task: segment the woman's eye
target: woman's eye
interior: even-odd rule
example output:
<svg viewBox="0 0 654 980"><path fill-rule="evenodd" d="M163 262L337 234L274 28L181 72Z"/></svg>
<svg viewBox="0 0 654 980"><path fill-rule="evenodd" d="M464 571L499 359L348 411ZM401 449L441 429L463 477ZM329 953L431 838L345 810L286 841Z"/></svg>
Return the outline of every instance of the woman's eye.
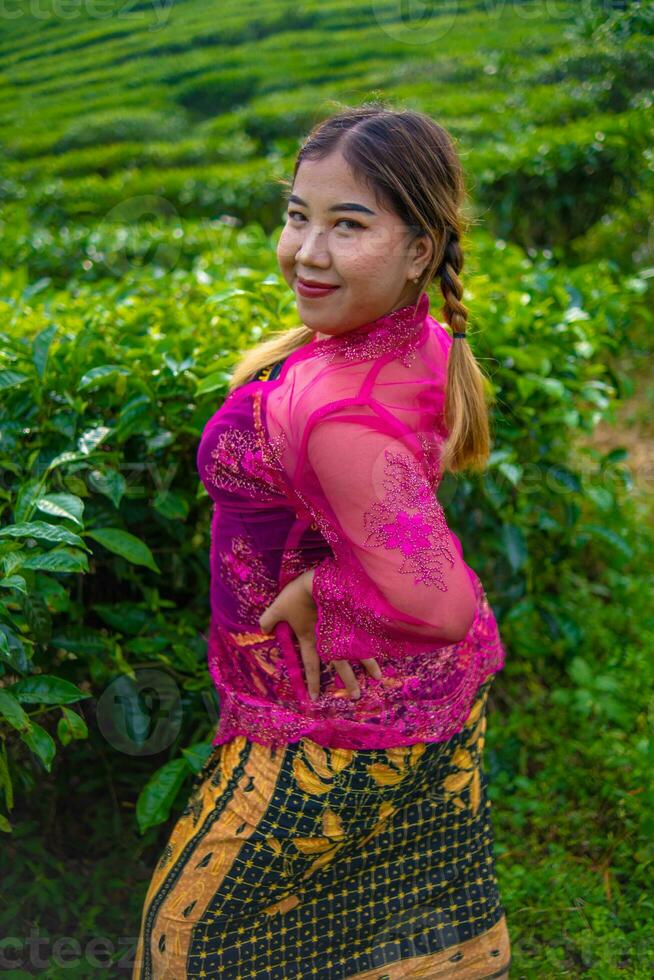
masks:
<svg viewBox="0 0 654 980"><path fill-rule="evenodd" d="M360 223L351 219L340 219L336 224L340 224L344 223L352 226L353 227L363 227ZM302 218L305 216L300 212L295 211L288 211L288 217L292 218L297 215Z"/></svg>

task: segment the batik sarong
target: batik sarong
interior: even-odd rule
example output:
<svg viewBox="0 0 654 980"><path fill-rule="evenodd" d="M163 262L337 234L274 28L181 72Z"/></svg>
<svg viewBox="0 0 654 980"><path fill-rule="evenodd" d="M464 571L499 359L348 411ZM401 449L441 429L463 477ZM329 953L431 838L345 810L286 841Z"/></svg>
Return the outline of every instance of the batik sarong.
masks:
<svg viewBox="0 0 654 980"><path fill-rule="evenodd" d="M492 825L483 754L487 699L492 677L480 687L464 728L447 741L415 744L399 748L353 750L323 747L307 738L275 748L239 736L216 747L194 782L190 797L158 861L145 901L132 980L203 978L219 980L396 980L414 978L477 980L508 977L510 943L494 866Z"/></svg>

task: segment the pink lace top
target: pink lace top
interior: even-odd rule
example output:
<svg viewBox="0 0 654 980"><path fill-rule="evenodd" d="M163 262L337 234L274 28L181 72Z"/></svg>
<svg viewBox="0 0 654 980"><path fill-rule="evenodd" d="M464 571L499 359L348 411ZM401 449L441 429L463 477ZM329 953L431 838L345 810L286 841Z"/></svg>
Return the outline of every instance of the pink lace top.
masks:
<svg viewBox="0 0 654 980"><path fill-rule="evenodd" d="M453 338L429 313L429 295L422 293L417 305L404 307L339 336L312 340L285 359L278 379L258 378L235 389L206 424L197 453L197 469L213 501L211 552L209 668L219 695L221 711L214 746L240 734L271 746L309 737L326 747L381 748L448 739L462 728L481 682L504 666L505 654L494 616L478 576L464 561L460 539L449 529L436 493L440 482L439 449L447 435L443 415L447 357ZM308 696L298 641L287 622L277 623L271 635L261 632L258 617L287 583L308 568L315 568L313 595L317 605L316 645L321 661L321 694L315 702ZM362 692L356 702L348 695L338 674L328 663L335 658L351 662ZM376 657L382 678L372 679L357 660Z"/></svg>

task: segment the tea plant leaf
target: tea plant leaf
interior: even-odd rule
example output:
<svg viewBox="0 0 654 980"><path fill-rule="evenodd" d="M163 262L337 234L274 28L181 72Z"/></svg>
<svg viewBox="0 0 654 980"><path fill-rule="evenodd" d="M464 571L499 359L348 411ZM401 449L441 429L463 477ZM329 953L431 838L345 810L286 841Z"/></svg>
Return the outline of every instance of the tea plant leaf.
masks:
<svg viewBox="0 0 654 980"><path fill-rule="evenodd" d="M0 537L31 537L41 540L66 543L89 550L85 542L78 535L62 526L49 524L43 521L37 520L29 522L23 522L0 529Z"/></svg>
<svg viewBox="0 0 654 980"><path fill-rule="evenodd" d="M31 723L29 717L21 706L20 702L12 693L5 688L0 688L0 717L4 718L12 727L19 731L25 731L29 730Z"/></svg>
<svg viewBox="0 0 654 980"><path fill-rule="evenodd" d="M112 431L110 427L99 425L82 434L78 440L78 447L81 453L86 456L96 449Z"/></svg>
<svg viewBox="0 0 654 980"><path fill-rule="evenodd" d="M92 696L80 690L77 686L66 680L52 675L34 675L22 679L11 686L7 691L18 699L21 703L38 704L51 704L58 705L73 703Z"/></svg>
<svg viewBox="0 0 654 980"><path fill-rule="evenodd" d="M213 746L211 742L198 742L182 750L183 755L192 770L196 773L200 771L213 751Z"/></svg>
<svg viewBox="0 0 654 980"><path fill-rule="evenodd" d="M168 819L172 805L183 782L190 770L186 760L182 758L169 761L154 773L139 795L136 806L136 816L141 833L163 822Z"/></svg>
<svg viewBox="0 0 654 980"><path fill-rule="evenodd" d="M5 588L13 588L23 593L27 593L27 585L25 580L22 576L16 575L12 575L0 580L0 587Z"/></svg>
<svg viewBox="0 0 654 980"><path fill-rule="evenodd" d="M51 325L40 332L34 339L32 346L32 358L40 380L44 378L50 347L57 330L56 325Z"/></svg>
<svg viewBox="0 0 654 980"><path fill-rule="evenodd" d="M29 377L19 372L8 370L0 371L0 390L4 390L21 385L30 380Z"/></svg>
<svg viewBox="0 0 654 980"><path fill-rule="evenodd" d="M122 365L114 364L96 366L84 374L78 383L77 388L78 392L96 387L108 380L112 380L116 377L120 375L126 376L130 374L129 369Z"/></svg>
<svg viewBox="0 0 654 980"><path fill-rule="evenodd" d="M125 479L118 471L107 468L105 469L94 469L89 474L89 482L92 489L109 498L116 508L118 508L127 486Z"/></svg>
<svg viewBox="0 0 654 980"><path fill-rule="evenodd" d="M24 742L41 760L47 772L51 771L52 763L56 753L56 746L54 741L48 732L41 726L33 721L30 730L26 732L21 733L21 737Z"/></svg>
<svg viewBox="0 0 654 980"><path fill-rule="evenodd" d="M66 707L62 707L62 717L58 720L57 729L57 734L63 746L66 745L73 739L83 739L88 737L88 728L83 718L77 713Z"/></svg>
<svg viewBox="0 0 654 980"><path fill-rule="evenodd" d="M117 528L99 528L88 530L84 533L114 553L119 555L134 564L144 565L156 572L160 571L148 546L138 538L130 533Z"/></svg>
<svg viewBox="0 0 654 980"><path fill-rule="evenodd" d="M43 512L51 515L68 519L81 526L83 523L82 519L84 507L84 503L82 499L74 494L66 493L52 493L39 498L36 503L37 509Z"/></svg>
<svg viewBox="0 0 654 980"><path fill-rule="evenodd" d="M40 553L21 562L21 569L36 569L53 572L88 572L88 560L84 552L74 552L63 548Z"/></svg>

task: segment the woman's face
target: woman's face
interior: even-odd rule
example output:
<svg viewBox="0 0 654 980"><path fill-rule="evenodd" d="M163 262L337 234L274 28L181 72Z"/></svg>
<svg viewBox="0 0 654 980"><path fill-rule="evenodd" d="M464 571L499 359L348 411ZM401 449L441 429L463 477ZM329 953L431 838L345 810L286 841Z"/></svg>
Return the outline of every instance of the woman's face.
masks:
<svg viewBox="0 0 654 980"><path fill-rule="evenodd" d="M288 202L286 221L277 246L277 257L282 274L295 293L298 311L302 322L320 337L341 334L415 301L418 287L412 280L424 270L431 256L432 246L427 234L412 241L410 231L400 218L376 201L372 190L357 181L339 150L322 160L305 160L300 164ZM322 297L302 296L298 289L299 278L338 287Z"/></svg>

